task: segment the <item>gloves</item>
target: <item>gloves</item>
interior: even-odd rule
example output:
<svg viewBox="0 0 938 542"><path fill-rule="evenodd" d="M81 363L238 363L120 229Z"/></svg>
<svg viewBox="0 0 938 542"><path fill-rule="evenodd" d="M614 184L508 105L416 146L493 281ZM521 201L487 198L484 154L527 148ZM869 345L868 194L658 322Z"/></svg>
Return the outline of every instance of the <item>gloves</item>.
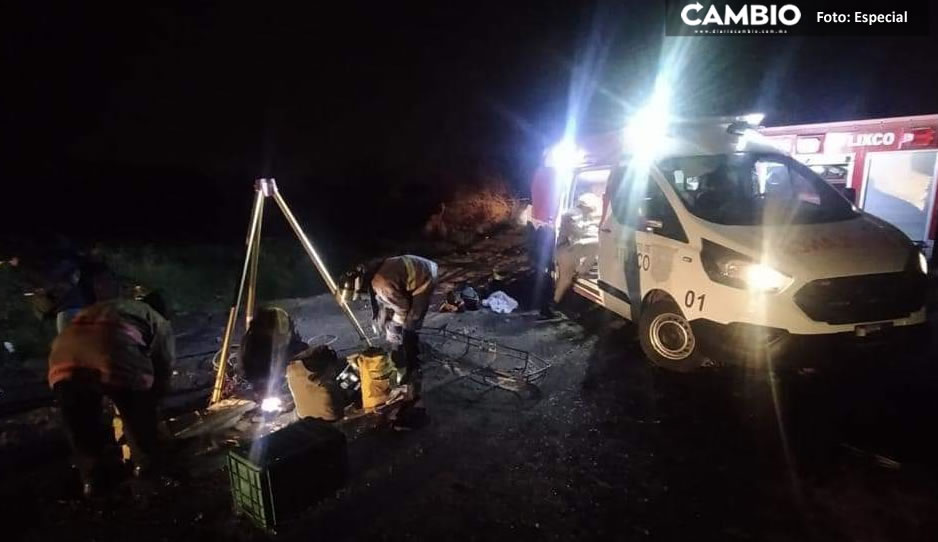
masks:
<svg viewBox="0 0 938 542"><path fill-rule="evenodd" d="M386 325L386 338L389 343L393 345L399 345L403 344L404 327L400 324L391 322Z"/></svg>
<svg viewBox="0 0 938 542"><path fill-rule="evenodd" d="M387 323L392 319L391 310L387 308L382 306L378 310L376 315L374 319L374 326L379 330L384 329Z"/></svg>

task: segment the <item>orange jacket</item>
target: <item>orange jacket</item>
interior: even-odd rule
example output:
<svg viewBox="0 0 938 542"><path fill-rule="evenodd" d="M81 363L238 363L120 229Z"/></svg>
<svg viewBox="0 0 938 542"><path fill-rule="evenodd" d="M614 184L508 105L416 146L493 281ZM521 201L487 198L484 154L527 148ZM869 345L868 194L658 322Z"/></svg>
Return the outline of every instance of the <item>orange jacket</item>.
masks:
<svg viewBox="0 0 938 542"><path fill-rule="evenodd" d="M403 325L407 329L417 329L423 314L412 314L411 307L414 296L433 290L438 276L438 264L428 259L413 255L403 255L386 259L381 265L372 280L371 284L378 304L393 311L393 322Z"/></svg>
<svg viewBox="0 0 938 542"><path fill-rule="evenodd" d="M113 300L95 304L81 311L53 342L49 358L48 380L50 387L61 381L72 378L77 370L98 372L102 384L127 389L148 390L156 383L162 390L168 385L174 354L174 338L170 324L146 303L130 300Z"/></svg>

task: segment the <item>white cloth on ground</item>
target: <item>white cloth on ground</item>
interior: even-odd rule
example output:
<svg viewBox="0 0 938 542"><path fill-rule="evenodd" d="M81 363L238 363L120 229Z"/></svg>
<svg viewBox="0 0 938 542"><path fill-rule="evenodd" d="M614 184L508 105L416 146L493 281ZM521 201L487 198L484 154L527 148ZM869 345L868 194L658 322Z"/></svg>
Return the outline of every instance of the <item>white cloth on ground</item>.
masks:
<svg viewBox="0 0 938 542"><path fill-rule="evenodd" d="M505 314L510 313L518 307L518 302L502 291L497 291L492 293L489 297L482 301L482 305L487 307L494 312Z"/></svg>

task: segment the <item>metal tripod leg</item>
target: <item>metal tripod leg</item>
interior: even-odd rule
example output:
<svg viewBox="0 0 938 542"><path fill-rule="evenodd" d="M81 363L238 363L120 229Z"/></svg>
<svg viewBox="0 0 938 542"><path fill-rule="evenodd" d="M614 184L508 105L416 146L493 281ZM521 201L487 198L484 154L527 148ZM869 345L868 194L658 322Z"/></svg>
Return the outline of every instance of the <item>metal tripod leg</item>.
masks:
<svg viewBox="0 0 938 542"><path fill-rule="evenodd" d="M216 373L213 390L209 405L219 402L223 390L232 336L252 265L256 266L256 259L255 248L259 241L260 219L262 218L265 195L264 187L259 184L256 189L256 193L248 235L248 241L243 268L233 304L230 309L219 355L219 363ZM249 290L255 289L253 283Z"/></svg>
<svg viewBox="0 0 938 542"><path fill-rule="evenodd" d="M300 242L327 285L331 293L363 342L371 347L371 341L346 302L339 294L338 288L317 252L309 240L277 189L276 185L271 179L270 184L272 196L280 208L284 216L296 234Z"/></svg>
<svg viewBox="0 0 938 542"><path fill-rule="evenodd" d="M254 316L256 300L256 285L263 214L264 199L269 196L273 197L293 230L345 315L363 341L370 346L371 342L349 306L338 294L338 288L318 254L280 194L273 179L258 179L256 186L256 195L248 232L246 253L240 280L233 303L229 312L221 347L210 405L218 402L221 398L227 367L227 362L231 346L231 340L243 299L245 303L245 314L246 328Z"/></svg>
<svg viewBox="0 0 938 542"><path fill-rule="evenodd" d="M248 253L251 261L247 283L245 305L245 329L248 329L255 314L259 253L260 254L261 233L263 222L263 214L264 208L262 204L259 210L259 213L253 246L253 253Z"/></svg>

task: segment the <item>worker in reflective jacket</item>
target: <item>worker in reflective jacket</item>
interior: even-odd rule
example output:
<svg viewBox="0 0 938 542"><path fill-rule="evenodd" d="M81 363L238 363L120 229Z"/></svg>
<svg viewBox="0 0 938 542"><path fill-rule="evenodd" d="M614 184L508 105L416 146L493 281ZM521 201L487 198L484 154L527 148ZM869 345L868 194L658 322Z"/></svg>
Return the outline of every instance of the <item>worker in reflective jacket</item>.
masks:
<svg viewBox="0 0 938 542"><path fill-rule="evenodd" d="M402 384L408 384L413 387L415 401L419 399L420 381L419 341L417 334L427 313L438 275L438 265L431 260L413 255L403 255L386 259L379 265L370 281L374 324L377 332L384 332L392 348L392 359L396 367L403 373Z"/></svg>
<svg viewBox="0 0 938 542"><path fill-rule="evenodd" d="M158 401L169 389L175 346L175 339L169 322L158 309L165 313L165 306L159 298L151 295L146 298L149 302L114 298L94 304L80 311L53 342L49 357L48 381L58 401L66 431L82 481L84 494L91 497L98 485L109 482L108 475L115 472L116 456L109 457L107 453L115 448L108 442L108 432L101 424L102 396L108 396L119 410L132 452L136 475L149 473L159 466L160 450L158 431Z"/></svg>
<svg viewBox="0 0 938 542"><path fill-rule="evenodd" d="M599 244L598 233L601 209L601 199L593 193L585 193L578 198L576 207L562 215L555 252L556 270L555 288L553 301L554 305L559 304L565 294L572 286L576 277L586 275L596 263L599 255Z"/></svg>
<svg viewBox="0 0 938 542"><path fill-rule="evenodd" d="M278 396L282 386L287 365L294 360L296 355L305 350L307 346L297 331L295 323L289 314L281 308L273 306L265 306L257 310L242 340L238 357L245 378L251 385L255 400L259 402L270 396Z"/></svg>

